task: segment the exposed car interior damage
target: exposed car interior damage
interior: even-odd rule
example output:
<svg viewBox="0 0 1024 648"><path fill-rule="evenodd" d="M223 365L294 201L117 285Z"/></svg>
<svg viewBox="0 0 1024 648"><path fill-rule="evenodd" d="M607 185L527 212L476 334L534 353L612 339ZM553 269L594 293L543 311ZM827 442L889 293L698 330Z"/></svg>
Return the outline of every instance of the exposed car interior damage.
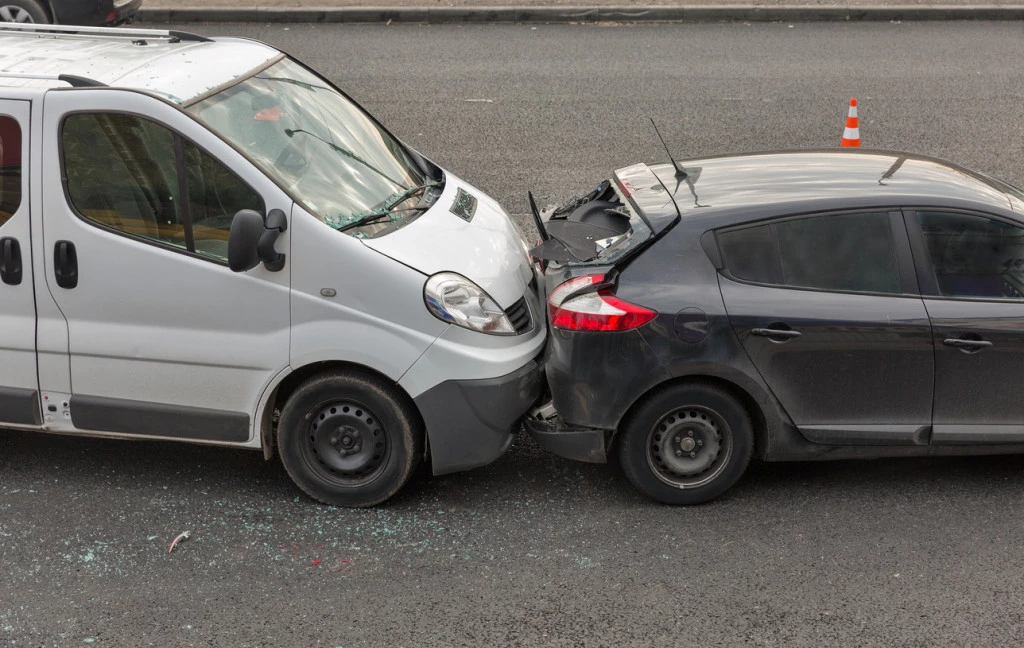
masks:
<svg viewBox="0 0 1024 648"><path fill-rule="evenodd" d="M535 212L535 219L541 231L543 242L530 252L535 259L565 263L590 261L597 258L604 251L625 238L632 231L630 208L621 198L610 181L606 180L588 194L575 198L553 209L545 222L539 213ZM531 195L531 207L535 208Z"/></svg>

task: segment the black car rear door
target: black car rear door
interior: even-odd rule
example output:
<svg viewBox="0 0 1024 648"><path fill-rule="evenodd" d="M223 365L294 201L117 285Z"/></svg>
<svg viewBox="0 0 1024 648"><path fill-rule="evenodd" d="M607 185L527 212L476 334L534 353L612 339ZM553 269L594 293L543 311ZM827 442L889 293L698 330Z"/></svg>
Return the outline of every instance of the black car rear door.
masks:
<svg viewBox="0 0 1024 648"><path fill-rule="evenodd" d="M860 211L783 218L715 232L725 266L720 275L721 292L732 326L757 369L803 435L813 441L832 444L927 444L931 419L934 365L930 323L917 287L907 234L900 212Z"/></svg>
<svg viewBox="0 0 1024 648"><path fill-rule="evenodd" d="M1014 220L986 214L935 210L922 210L905 214L925 303L933 325L936 369L932 444L979 444L1024 442L1024 231Z"/></svg>

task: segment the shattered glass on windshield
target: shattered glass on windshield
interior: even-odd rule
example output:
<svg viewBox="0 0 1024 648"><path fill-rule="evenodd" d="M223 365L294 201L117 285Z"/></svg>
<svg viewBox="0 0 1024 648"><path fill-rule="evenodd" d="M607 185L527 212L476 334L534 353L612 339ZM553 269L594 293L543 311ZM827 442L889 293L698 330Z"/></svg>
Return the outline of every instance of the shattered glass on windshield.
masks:
<svg viewBox="0 0 1024 648"><path fill-rule="evenodd" d="M237 84L192 105L188 111L246 154L312 213L331 227L362 238L379 235L408 222L430 206L443 187L442 172L412 153L348 99L315 74L294 61L284 59Z"/></svg>

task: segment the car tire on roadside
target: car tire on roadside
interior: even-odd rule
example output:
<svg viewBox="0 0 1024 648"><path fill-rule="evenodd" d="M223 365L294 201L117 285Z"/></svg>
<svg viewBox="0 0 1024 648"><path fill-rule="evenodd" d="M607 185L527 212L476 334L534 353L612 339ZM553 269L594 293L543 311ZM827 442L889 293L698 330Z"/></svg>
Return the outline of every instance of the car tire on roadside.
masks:
<svg viewBox="0 0 1024 648"><path fill-rule="evenodd" d="M620 464L630 482L645 495L666 504L683 505L703 503L721 495L741 477L750 462L754 447L753 426L750 415L742 404L728 392L716 386L703 383L673 385L656 392L641 403L622 428L617 444Z"/></svg>
<svg viewBox="0 0 1024 648"><path fill-rule="evenodd" d="M408 481L423 453L423 428L415 409L399 391L384 379L369 373L355 372L332 372L314 378L300 386L289 398L282 411L278 427L278 450L285 468L295 483L312 498L327 504L350 507L366 507L378 504L390 498Z"/></svg>
<svg viewBox="0 0 1024 648"><path fill-rule="evenodd" d="M0 22L7 22L49 24L51 21L45 8L41 3L36 0L0 0Z"/></svg>

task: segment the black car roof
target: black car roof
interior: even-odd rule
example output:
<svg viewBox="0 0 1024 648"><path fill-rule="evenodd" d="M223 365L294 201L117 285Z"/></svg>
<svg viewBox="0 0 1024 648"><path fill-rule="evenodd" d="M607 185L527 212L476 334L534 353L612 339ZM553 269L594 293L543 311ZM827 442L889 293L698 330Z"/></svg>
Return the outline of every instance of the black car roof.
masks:
<svg viewBox="0 0 1024 648"><path fill-rule="evenodd" d="M790 212L864 207L935 206L990 208L1005 213L1014 207L1006 191L1014 190L1004 183L944 161L916 154L866 149L828 149L824 150L778 151L695 159L679 163L689 172L686 179L677 178L672 165L656 165L650 167L673 194L684 217L697 215L696 209L707 214L728 211L739 216L745 213L769 214L778 208Z"/></svg>

